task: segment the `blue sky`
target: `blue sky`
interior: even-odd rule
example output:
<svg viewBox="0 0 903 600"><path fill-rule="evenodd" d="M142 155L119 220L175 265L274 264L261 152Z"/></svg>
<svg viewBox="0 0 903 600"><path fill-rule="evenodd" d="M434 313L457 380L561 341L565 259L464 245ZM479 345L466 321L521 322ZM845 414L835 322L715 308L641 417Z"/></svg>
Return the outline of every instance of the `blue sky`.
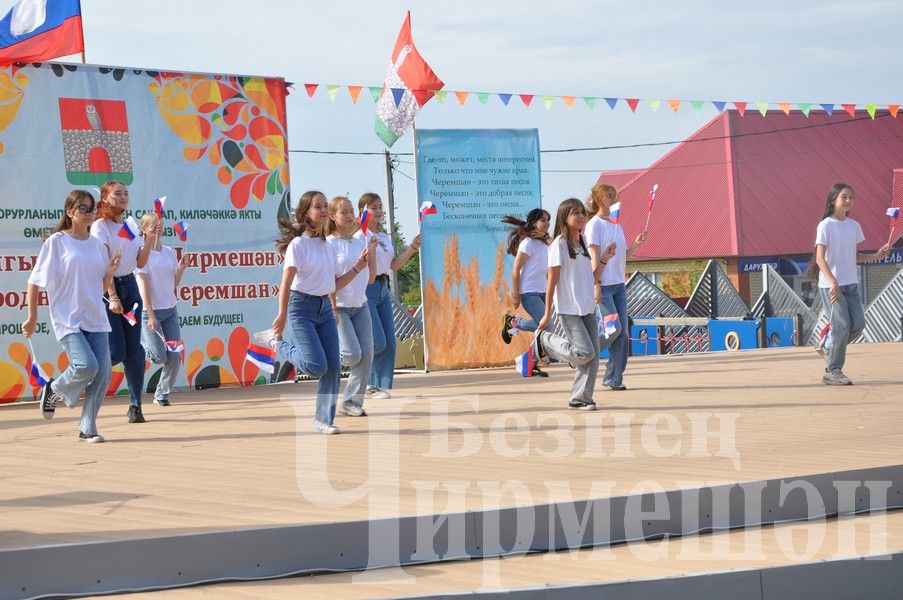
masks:
<svg viewBox="0 0 903 600"><path fill-rule="evenodd" d="M903 20L903 2L874 0L809 3L643 2L564 0L559 2L468 0L445 2L267 0L259 3L224 0L159 1L82 0L88 62L138 67L281 76L300 85L287 101L290 149L381 151L384 147L373 132L374 106L365 91L355 106L343 89L332 104L322 89L309 101L300 83L380 85L405 10L412 10L414 38L419 50L451 90L638 98L809 102L902 103L903 88L897 69L903 49L899 27ZM483 106L472 96L463 108L451 97L444 106L431 101L418 117L419 128L538 128L543 149L641 143L683 139L717 114L708 104L699 116L686 104L675 116L665 103L655 114L642 104L634 116L623 103L612 111L603 103L590 112L580 102L569 112L559 100L547 111L538 100L527 110L515 98L506 109L496 97ZM584 196L600 170L647 166L670 148L660 147L542 156L543 202L548 209L567 196ZM383 158L291 155L293 197L310 188L357 197L364 191L385 192ZM417 225L413 183L402 175L395 180L399 219L408 232ZM393 151L411 152L410 133L394 144ZM402 157L401 172L414 176L410 157ZM0 0L0 12L5 13L14 2Z"/></svg>

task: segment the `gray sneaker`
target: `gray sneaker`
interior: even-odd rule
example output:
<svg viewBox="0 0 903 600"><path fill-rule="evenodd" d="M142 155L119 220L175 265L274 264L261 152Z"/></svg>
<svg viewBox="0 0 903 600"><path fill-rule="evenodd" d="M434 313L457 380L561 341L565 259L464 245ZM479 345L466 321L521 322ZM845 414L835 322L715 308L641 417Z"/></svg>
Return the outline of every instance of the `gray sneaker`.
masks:
<svg viewBox="0 0 903 600"><path fill-rule="evenodd" d="M366 411L361 407L355 405L351 405L339 404L337 411L341 414L348 416L357 417L363 417L367 416Z"/></svg>
<svg viewBox="0 0 903 600"><path fill-rule="evenodd" d="M853 382L839 369L835 369L831 370L826 370L822 380L823 383L829 385L852 385Z"/></svg>

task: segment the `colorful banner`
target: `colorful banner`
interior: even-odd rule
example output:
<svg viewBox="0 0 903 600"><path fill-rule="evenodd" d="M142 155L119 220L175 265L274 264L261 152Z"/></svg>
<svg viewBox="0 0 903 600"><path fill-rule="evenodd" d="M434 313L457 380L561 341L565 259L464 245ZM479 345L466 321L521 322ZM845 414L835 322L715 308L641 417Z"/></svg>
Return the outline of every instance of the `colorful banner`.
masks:
<svg viewBox="0 0 903 600"><path fill-rule="evenodd" d="M516 336L514 344L505 345L500 336L502 320L508 301L513 257L505 253L508 226L500 221L506 215L524 217L529 210L541 206L540 149L537 130L416 130L415 149L418 201L423 242L421 253L421 275L426 363L427 369L475 368L510 364L530 343L529 335Z"/></svg>
<svg viewBox="0 0 903 600"><path fill-rule="evenodd" d="M93 66L46 63L0 69L0 291L0 403L34 398L37 391L28 381L32 360L21 329L27 280L44 238L59 221L65 199L71 188L85 188L97 197L104 181L118 178L130 187L130 215L137 221L144 212L154 212L154 200L166 196L163 242L188 255L189 264L176 295L185 350L179 386L199 388L266 382L270 378L245 358L251 332L268 327L274 314L280 263L274 249L277 215L284 216L289 198L284 80L271 78L167 72ZM61 346L52 335L45 294L40 295L37 333L33 339L37 359L50 376L58 376L68 363ZM111 393L127 394L121 365L114 367ZM148 363L145 383L149 392L155 388L161 366ZM186 225L184 242L174 226L181 221ZM284 367L276 377L289 376Z"/></svg>

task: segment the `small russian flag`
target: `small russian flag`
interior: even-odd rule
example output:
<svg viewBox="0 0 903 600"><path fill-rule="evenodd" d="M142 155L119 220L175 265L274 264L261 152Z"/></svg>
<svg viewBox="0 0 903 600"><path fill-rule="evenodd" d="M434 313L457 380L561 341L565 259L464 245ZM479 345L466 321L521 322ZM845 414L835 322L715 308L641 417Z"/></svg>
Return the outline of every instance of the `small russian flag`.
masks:
<svg viewBox="0 0 903 600"><path fill-rule="evenodd" d="M898 218L900 214L900 208L891 208L887 209L886 213L891 219L891 228L894 229L896 225Z"/></svg>
<svg viewBox="0 0 903 600"><path fill-rule="evenodd" d="M131 228L128 219L122 225L117 234L119 238L120 237L130 241L135 240L136 234Z"/></svg>
<svg viewBox="0 0 903 600"><path fill-rule="evenodd" d="M32 386L43 387L49 383L50 378L33 357L29 377L29 379Z"/></svg>
<svg viewBox="0 0 903 600"><path fill-rule="evenodd" d="M362 211L358 220L361 230L365 235L368 230L369 223L372 217L371 213L365 208Z"/></svg>
<svg viewBox="0 0 903 600"><path fill-rule="evenodd" d="M163 213L164 207L166 200L166 196L154 199L154 209L159 219L163 220Z"/></svg>
<svg viewBox="0 0 903 600"><path fill-rule="evenodd" d="M621 205L620 201L615 203L610 206L610 213L609 218L612 223L617 223L618 221Z"/></svg>
<svg viewBox="0 0 903 600"><path fill-rule="evenodd" d="M828 322L821 331L819 335L819 340L816 346L816 349L824 349L830 336L830 322Z"/></svg>
<svg viewBox="0 0 903 600"><path fill-rule="evenodd" d="M617 326L619 319L617 312L604 316L602 320L603 330L604 337L607 339L617 331Z"/></svg>
<svg viewBox="0 0 903 600"><path fill-rule="evenodd" d="M649 192L648 211L652 211L654 203L656 193L658 188L658 184L656 183L650 188Z"/></svg>
<svg viewBox="0 0 903 600"><path fill-rule="evenodd" d="M532 377L535 364L532 349L529 349L521 355L515 358L515 369L522 377Z"/></svg>
<svg viewBox="0 0 903 600"><path fill-rule="evenodd" d="M262 371L272 374L275 369L275 351L269 348L251 343L247 349L246 360L252 362Z"/></svg>
<svg viewBox="0 0 903 600"><path fill-rule="evenodd" d="M164 340L164 343L168 351L178 353L182 352L184 349L184 343L180 340L174 341L170 341Z"/></svg>
<svg viewBox="0 0 903 600"><path fill-rule="evenodd" d="M126 312L123 312L122 315L127 321L131 326L135 326L137 323L137 319L134 312L138 309L138 303L136 302L131 310Z"/></svg>
<svg viewBox="0 0 903 600"><path fill-rule="evenodd" d="M187 223L183 221L179 221L173 225L173 229L179 238L182 242L187 242L187 234L189 227Z"/></svg>
<svg viewBox="0 0 903 600"><path fill-rule="evenodd" d="M438 212L437 206L431 201L427 200L422 203L420 207L419 214L419 221L423 220L424 215L437 214Z"/></svg>

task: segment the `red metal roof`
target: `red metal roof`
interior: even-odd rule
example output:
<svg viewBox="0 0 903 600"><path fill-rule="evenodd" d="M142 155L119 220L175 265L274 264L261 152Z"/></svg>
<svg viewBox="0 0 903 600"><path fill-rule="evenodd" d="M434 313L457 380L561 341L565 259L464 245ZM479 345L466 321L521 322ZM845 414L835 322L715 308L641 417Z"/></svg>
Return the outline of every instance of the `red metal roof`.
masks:
<svg viewBox="0 0 903 600"><path fill-rule="evenodd" d="M887 206L903 204L903 172L898 171L896 193L894 169L903 166L903 121L884 113L871 120L865 111L858 111L855 118L838 111L829 118L823 111L813 111L808 118L800 112L768 111L767 118L749 111L742 117L734 110L723 112L643 172L619 171L599 178L618 187L622 203L621 222L629 240L636 236L645 225L649 189L657 182L659 186L649 230L649 240L634 254L636 259L690 258L803 254L812 252L816 228L830 187L839 180L850 184L855 191L854 218L861 224L867 238L860 250L874 250L886 242L888 233Z"/></svg>

